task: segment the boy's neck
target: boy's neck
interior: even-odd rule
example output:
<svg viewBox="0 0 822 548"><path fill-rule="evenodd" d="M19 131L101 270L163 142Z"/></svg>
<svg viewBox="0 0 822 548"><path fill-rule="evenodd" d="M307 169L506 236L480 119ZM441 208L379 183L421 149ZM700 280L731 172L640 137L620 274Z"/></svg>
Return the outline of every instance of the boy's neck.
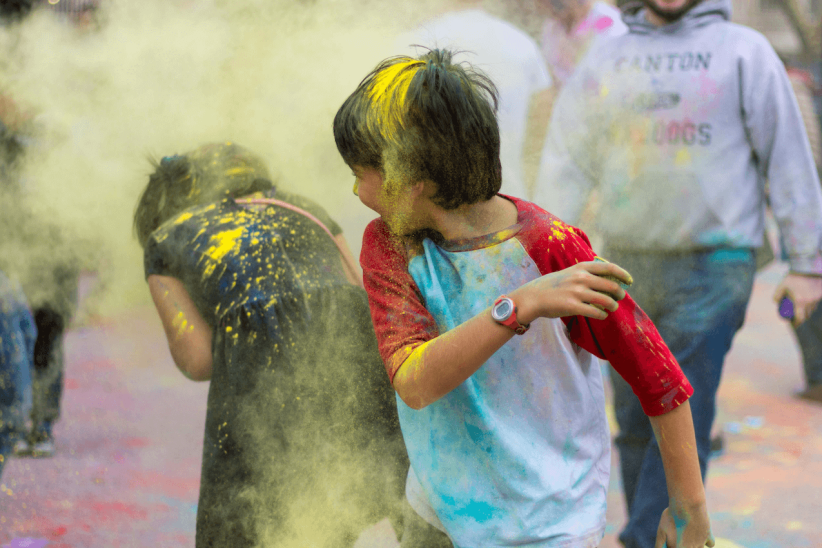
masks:
<svg viewBox="0 0 822 548"><path fill-rule="evenodd" d="M453 210L447 210L437 207L433 208L429 215L433 225L429 227L440 233L444 239L449 240L472 238L483 236L498 232L517 223L517 209L513 202L495 195L491 200L460 207Z"/></svg>

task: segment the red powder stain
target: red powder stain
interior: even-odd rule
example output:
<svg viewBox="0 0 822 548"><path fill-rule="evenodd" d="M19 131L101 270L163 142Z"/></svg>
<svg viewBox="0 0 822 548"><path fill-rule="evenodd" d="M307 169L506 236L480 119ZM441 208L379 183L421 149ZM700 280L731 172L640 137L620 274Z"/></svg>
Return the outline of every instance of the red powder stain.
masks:
<svg viewBox="0 0 822 548"><path fill-rule="evenodd" d="M66 534L67 532L67 528L63 526L54 529L50 532L50 536L55 537L59 537Z"/></svg>
<svg viewBox="0 0 822 548"><path fill-rule="evenodd" d="M66 379L64 382L64 388L69 389L76 389L80 387L80 385L78 381L74 379Z"/></svg>
<svg viewBox="0 0 822 548"><path fill-rule="evenodd" d="M146 520L148 517L148 512L145 510L136 506L117 502L112 502L108 503L95 503L90 506L97 513L97 517L102 521L111 520L115 520L119 518L124 514L132 519Z"/></svg>
<svg viewBox="0 0 822 548"><path fill-rule="evenodd" d="M122 441L126 447L135 448L147 447L147 446L151 445L151 441L147 438L140 438L134 437L136 438L128 438Z"/></svg>

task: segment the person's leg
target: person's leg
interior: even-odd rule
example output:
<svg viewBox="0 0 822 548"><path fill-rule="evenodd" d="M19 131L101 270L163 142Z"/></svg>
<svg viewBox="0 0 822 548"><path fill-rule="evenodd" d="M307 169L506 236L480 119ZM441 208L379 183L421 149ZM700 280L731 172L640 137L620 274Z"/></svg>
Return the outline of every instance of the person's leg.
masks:
<svg viewBox="0 0 822 548"><path fill-rule="evenodd" d="M10 308L7 302L3 302L4 295L0 295L0 477L8 458L12 453L16 441L25 431L25 414L30 406L31 392L30 360L26 334L21 328L21 323L15 313L7 314L5 309Z"/></svg>
<svg viewBox="0 0 822 548"><path fill-rule="evenodd" d="M806 390L799 395L801 397L822 403L822 305L818 305L811 315L800 325L794 329L801 351L806 384Z"/></svg>
<svg viewBox="0 0 822 548"><path fill-rule="evenodd" d="M661 316L657 327L695 390L690 402L696 435L698 456L704 480L710 449L710 434L715 415L716 395L720 380L724 358L730 348L733 337L742 325L753 282L754 262L752 253L742 250L719 250L714 252L695 254L682 282L676 286L677 292L670 302L670 313ZM668 496L663 466L656 439L651 438L641 468L628 523L619 540L628 548L653 548L661 512L668 506Z"/></svg>
<svg viewBox="0 0 822 548"><path fill-rule="evenodd" d="M34 310L34 319L38 331L34 354L32 426L32 430L29 441L32 445L32 451L47 456L53 452L53 425L59 417L62 392L64 359L63 354L63 339L66 323L66 319L51 307L45 306ZM40 449L34 447L39 445Z"/></svg>

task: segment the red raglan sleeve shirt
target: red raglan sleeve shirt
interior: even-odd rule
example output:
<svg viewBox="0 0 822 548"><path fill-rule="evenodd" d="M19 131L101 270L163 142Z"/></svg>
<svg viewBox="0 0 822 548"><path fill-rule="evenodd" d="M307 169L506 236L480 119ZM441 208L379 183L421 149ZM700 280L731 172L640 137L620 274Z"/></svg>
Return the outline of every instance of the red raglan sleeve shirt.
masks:
<svg viewBox="0 0 822 548"><path fill-rule="evenodd" d="M562 317L572 341L595 356L609 361L614 368L631 386L648 417L662 415L676 408L693 394L693 389L651 320L628 294L619 304L618 310L609 314L605 320L597 320L579 316ZM524 219L523 228L517 236L543 275L562 270L584 261L591 261L597 256L584 232L563 222L531 203L514 199L521 211L520 218Z"/></svg>
<svg viewBox="0 0 822 548"><path fill-rule="evenodd" d="M580 316L562 317L572 342L594 355L611 363L616 371L631 385L647 416L658 416L674 409L689 398L693 389L650 319L629 295L619 303L619 308L604 320L595 320ZM385 223L378 219L369 223L364 235L361 260L372 316L382 358L392 382L398 369L416 347L440 335L435 319L426 308L422 295L408 270L408 253L403 243L391 235ZM531 203L511 198L519 210L519 229L515 236L543 275L556 272L596 257L587 237L581 230L568 225ZM498 295L488 295L489 306Z"/></svg>

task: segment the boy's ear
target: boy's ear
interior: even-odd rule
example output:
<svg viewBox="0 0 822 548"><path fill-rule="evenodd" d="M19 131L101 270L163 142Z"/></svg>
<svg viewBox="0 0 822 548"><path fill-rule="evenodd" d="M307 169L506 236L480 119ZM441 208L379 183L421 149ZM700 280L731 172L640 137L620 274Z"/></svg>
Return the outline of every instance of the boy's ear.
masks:
<svg viewBox="0 0 822 548"><path fill-rule="evenodd" d="M410 188L411 194L414 198L431 198L437 193L437 186L433 181L427 180L415 182Z"/></svg>

